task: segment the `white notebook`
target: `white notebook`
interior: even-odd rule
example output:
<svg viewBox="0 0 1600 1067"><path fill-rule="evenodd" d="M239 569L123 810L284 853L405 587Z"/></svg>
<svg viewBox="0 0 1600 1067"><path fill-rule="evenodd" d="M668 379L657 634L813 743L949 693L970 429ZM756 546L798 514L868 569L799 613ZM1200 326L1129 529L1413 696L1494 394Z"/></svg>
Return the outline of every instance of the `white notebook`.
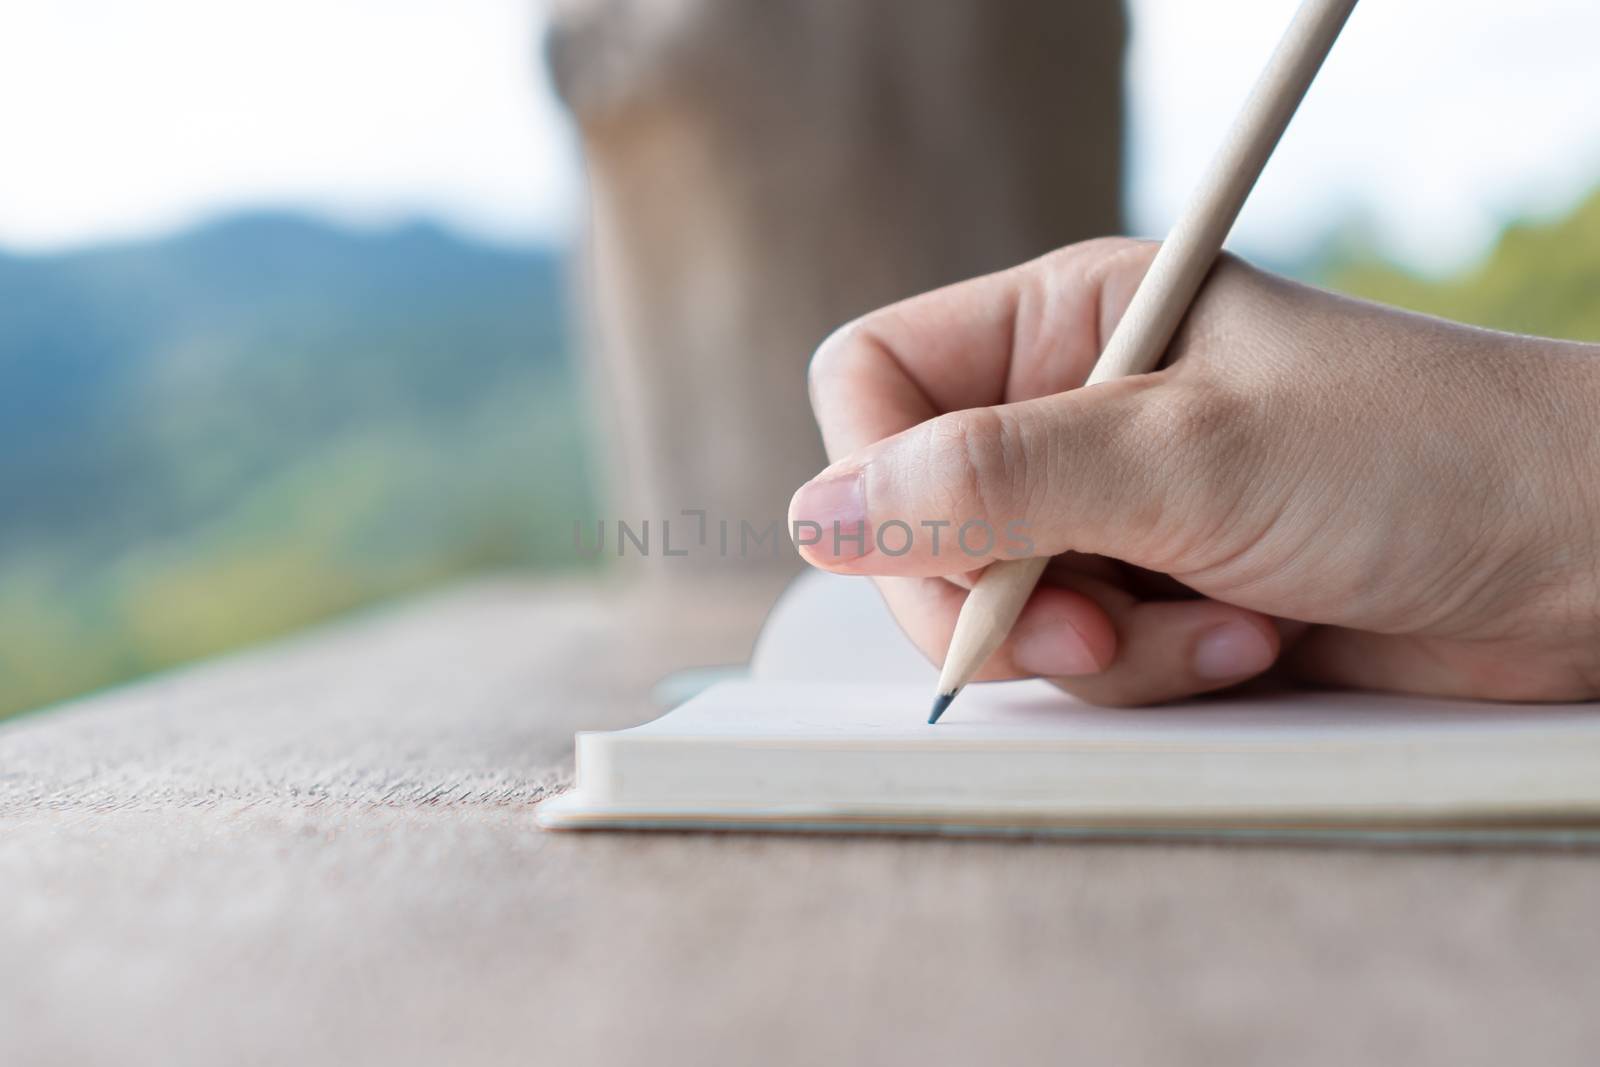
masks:
<svg viewBox="0 0 1600 1067"><path fill-rule="evenodd" d="M538 820L545 828L698 828L1114 835L1600 840L1600 705L1506 706L1336 693L1272 695L1135 710L1100 709L1074 703L1044 682L970 686L937 726L924 722L936 674L904 640L866 581L816 574L804 576L777 607L762 634L748 679L718 683L652 722L629 730L577 735L577 786L540 806Z"/></svg>

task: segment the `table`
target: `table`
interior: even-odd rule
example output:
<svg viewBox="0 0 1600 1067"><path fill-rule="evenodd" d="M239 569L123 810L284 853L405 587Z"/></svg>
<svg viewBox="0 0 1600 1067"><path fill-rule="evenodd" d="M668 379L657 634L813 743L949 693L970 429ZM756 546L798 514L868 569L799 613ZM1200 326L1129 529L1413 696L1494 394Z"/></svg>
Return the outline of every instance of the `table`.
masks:
<svg viewBox="0 0 1600 1067"><path fill-rule="evenodd" d="M560 835L535 830L530 809L570 774L571 733L651 718L650 684L672 668L743 659L772 587L708 583L690 599L611 581L486 580L0 726L0 1064L37 1067L59 1064L502 1064L1176 1062L1263 1063L1581 1063L1600 1056L1600 855L1547 849L1480 851L676 834Z"/></svg>

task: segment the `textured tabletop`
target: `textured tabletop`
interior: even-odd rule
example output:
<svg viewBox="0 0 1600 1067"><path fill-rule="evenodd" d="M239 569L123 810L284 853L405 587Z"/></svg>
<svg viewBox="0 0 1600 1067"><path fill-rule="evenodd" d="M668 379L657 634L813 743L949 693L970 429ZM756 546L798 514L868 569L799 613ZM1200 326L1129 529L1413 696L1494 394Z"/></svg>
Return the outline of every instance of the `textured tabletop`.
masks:
<svg viewBox="0 0 1600 1067"><path fill-rule="evenodd" d="M1070 1051L1086 1062L1351 1063L1583 1063L1600 1053L1600 854L1546 850L1450 851L691 835L549 835L531 827L530 807L569 771L573 730L625 726L651 717L650 684L673 668L743 659L771 590L708 587L684 602L609 586L505 581L474 585L0 727L0 1064L980 1063L1055 1059Z"/></svg>

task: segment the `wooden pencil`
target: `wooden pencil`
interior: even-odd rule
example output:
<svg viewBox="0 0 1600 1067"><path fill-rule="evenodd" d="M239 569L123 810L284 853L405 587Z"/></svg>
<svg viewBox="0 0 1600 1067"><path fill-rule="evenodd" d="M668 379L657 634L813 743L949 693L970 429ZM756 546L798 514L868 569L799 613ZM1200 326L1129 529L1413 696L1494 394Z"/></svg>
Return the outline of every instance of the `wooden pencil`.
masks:
<svg viewBox="0 0 1600 1067"><path fill-rule="evenodd" d="M1354 7L1357 0L1303 0L1210 165L1158 253L1092 371L1088 385L1154 370L1213 264L1241 208ZM934 724L1007 636L1042 574L1049 557L995 562L984 571L964 602L942 670L929 722Z"/></svg>

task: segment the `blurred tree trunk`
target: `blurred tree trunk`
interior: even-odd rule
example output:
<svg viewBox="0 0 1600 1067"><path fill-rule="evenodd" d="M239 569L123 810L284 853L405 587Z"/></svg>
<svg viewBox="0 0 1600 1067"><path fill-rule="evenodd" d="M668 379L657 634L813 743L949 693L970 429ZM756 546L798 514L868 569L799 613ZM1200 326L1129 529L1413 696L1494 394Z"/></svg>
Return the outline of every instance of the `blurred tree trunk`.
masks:
<svg viewBox="0 0 1600 1067"><path fill-rule="evenodd" d="M592 344L602 359L609 424L605 445L616 468L610 518L674 518L687 507L760 528L785 516L789 494L825 463L806 395L804 369L812 349L839 323L898 298L1025 260L1061 244L1118 230L1125 23L1119 0L555 0L547 46L557 87L579 122L589 177Z"/></svg>

